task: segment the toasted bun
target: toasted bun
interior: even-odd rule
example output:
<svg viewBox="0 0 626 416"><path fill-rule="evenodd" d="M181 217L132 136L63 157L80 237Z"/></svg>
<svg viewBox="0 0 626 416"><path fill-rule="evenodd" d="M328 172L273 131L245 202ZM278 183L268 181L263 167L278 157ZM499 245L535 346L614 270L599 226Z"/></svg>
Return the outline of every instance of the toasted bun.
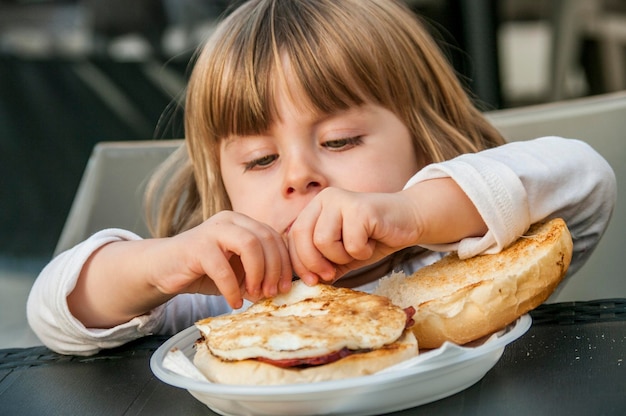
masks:
<svg viewBox="0 0 626 416"><path fill-rule="evenodd" d="M209 380L217 383L239 385L278 385L336 380L372 374L387 367L413 357L417 354L417 342L411 330L406 330L398 341L377 350L351 355L329 364L300 369L283 368L251 359L236 361L225 361L212 354L204 343L195 344L197 349L194 358L194 363Z"/></svg>
<svg viewBox="0 0 626 416"><path fill-rule="evenodd" d="M203 319L195 323L203 336L196 344L195 364L210 380L218 383L257 385L298 383L337 379L369 374L417 354L417 344L413 333L406 329L407 313L388 298L350 289L323 285L308 286L301 281L294 282L291 292L257 302L244 312ZM283 368L255 359L294 360L324 357L345 349L357 352L332 363L304 368Z"/></svg>
<svg viewBox="0 0 626 416"><path fill-rule="evenodd" d="M412 328L421 348L438 348L446 339L461 345L497 331L545 301L555 289L564 276L570 264L573 245L570 233L563 219L553 219L546 222L533 225L527 233L506 249L497 254L478 256L461 261L454 252L439 261L419 270L408 278L398 273L382 280L374 293L389 297L394 303L403 307L412 306L417 310L414 317L415 324Z"/></svg>

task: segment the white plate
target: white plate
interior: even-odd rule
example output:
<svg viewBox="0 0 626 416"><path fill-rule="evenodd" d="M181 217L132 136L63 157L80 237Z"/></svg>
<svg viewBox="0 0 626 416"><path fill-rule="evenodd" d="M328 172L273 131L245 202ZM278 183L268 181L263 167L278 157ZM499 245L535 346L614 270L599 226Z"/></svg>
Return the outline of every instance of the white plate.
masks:
<svg viewBox="0 0 626 416"><path fill-rule="evenodd" d="M199 336L198 330L193 326L172 337L156 350L150 361L152 371L162 382L185 389L215 412L224 415L287 415L291 416L319 414L348 415L373 415L401 410L425 404L451 395L465 389L480 380L497 362L503 353L505 346L523 335L531 325L530 315L524 315L502 332L476 347L461 347L448 343L438 349L427 352L405 363L372 375L335 381L277 386L236 386L199 381L174 373L163 366L164 359L170 350L178 348L190 359L194 357L193 344Z"/></svg>

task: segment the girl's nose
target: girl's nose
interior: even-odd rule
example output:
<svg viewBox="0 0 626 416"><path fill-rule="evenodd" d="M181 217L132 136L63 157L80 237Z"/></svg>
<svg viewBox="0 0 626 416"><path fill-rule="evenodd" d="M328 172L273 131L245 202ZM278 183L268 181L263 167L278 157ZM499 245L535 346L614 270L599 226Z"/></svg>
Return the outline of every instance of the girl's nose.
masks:
<svg viewBox="0 0 626 416"><path fill-rule="evenodd" d="M329 185L325 176L313 160L302 160L306 158L298 158L298 160L292 160L286 167L284 178L283 192L285 196L301 194L316 194Z"/></svg>

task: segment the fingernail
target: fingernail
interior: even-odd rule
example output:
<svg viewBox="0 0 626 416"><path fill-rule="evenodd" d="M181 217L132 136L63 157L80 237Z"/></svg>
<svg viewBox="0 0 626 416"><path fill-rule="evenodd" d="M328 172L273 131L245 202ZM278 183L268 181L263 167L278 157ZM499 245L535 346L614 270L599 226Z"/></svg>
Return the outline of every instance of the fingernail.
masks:
<svg viewBox="0 0 626 416"><path fill-rule="evenodd" d="M266 296L268 297L272 297L277 295L277 287L273 286L270 286L272 287L267 288L266 292Z"/></svg>
<svg viewBox="0 0 626 416"><path fill-rule="evenodd" d="M282 280L280 283L280 290L282 293L286 293L290 291L292 284L291 280Z"/></svg>
<svg viewBox="0 0 626 416"><path fill-rule="evenodd" d="M324 281L333 281L335 278L336 274L336 270L337 269L333 268L332 269L321 272L320 275Z"/></svg>
<svg viewBox="0 0 626 416"><path fill-rule="evenodd" d="M318 280L318 276L312 273L304 273L304 274L300 276L301 280L302 280L309 286L317 284Z"/></svg>

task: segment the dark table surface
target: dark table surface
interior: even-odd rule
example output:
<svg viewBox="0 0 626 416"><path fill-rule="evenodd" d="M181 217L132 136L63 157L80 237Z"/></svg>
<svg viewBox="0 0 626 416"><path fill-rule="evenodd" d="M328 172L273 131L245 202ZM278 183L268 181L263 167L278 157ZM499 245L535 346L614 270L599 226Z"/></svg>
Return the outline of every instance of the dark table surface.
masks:
<svg viewBox="0 0 626 416"><path fill-rule="evenodd" d="M415 408L393 413L393 415L493 415L626 415L626 299L605 299L597 301L562 303L541 306L532 312L533 324L527 333L507 347L498 363L477 383L463 391L446 398ZM149 366L150 355L169 337L148 337L113 350L109 350L92 357L60 356L43 347L0 350L0 415L209 415L214 413L184 390L167 385L153 375Z"/></svg>

